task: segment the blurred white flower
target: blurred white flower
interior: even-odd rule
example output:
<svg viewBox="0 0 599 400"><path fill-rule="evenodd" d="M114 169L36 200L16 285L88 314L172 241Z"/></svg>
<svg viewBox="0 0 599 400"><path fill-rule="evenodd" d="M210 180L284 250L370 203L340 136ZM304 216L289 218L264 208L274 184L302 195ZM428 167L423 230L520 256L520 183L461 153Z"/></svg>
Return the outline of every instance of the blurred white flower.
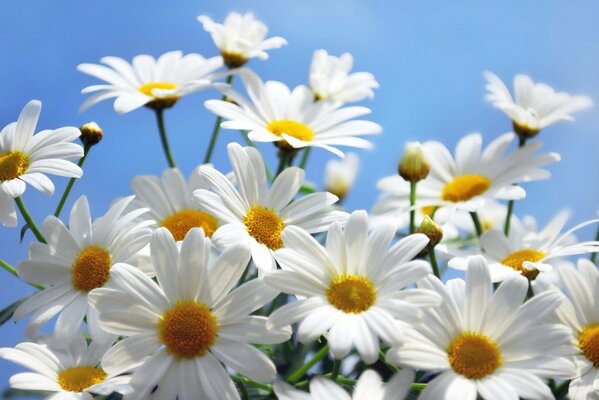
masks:
<svg viewBox="0 0 599 400"><path fill-rule="evenodd" d="M350 192L356 178L359 168L360 161L356 153L348 153L344 159L338 160L332 159L328 161L325 167L325 187L328 192L332 193L342 199Z"/></svg>

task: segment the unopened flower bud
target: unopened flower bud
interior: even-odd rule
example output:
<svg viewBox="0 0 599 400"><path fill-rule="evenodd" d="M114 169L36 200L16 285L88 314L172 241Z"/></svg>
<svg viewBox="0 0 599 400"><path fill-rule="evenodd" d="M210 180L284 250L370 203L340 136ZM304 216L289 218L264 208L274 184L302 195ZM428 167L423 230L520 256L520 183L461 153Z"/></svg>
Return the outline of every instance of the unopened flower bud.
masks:
<svg viewBox="0 0 599 400"><path fill-rule="evenodd" d="M430 239L429 246L435 247L438 243L439 244L443 237L443 232L440 226L435 223L429 216L425 216L422 222L418 228L416 228L415 233L421 233L427 236Z"/></svg>
<svg viewBox="0 0 599 400"><path fill-rule="evenodd" d="M102 140L103 134L102 130L96 122L90 122L85 124L80 127L81 134L80 139L84 146L89 146L90 147L98 143Z"/></svg>
<svg viewBox="0 0 599 400"><path fill-rule="evenodd" d="M340 160L333 159L327 162L325 169L325 182L326 190L331 193L342 199L346 196L353 186L359 167L359 157L354 153L348 153L344 159Z"/></svg>
<svg viewBox="0 0 599 400"><path fill-rule="evenodd" d="M398 172L401 177L407 181L412 182L417 182L426 178L430 170L430 165L424 156L421 144L418 142L409 142L406 146L405 151L398 168Z"/></svg>

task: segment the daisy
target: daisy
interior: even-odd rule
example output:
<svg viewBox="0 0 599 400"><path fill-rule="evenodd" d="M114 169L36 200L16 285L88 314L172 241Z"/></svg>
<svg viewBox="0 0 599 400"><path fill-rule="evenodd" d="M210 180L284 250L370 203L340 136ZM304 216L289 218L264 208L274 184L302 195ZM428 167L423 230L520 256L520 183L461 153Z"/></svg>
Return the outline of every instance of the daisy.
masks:
<svg viewBox="0 0 599 400"><path fill-rule="evenodd" d="M44 130L34 135L41 109L41 102L32 99L22 110L17 121L6 125L0 133L0 223L5 226L12 227L17 226L17 218L13 199L21 196L25 191L27 183L48 196L54 193L54 183L44 174L50 174L74 178L80 178L83 173L80 167L69 161L81 158L83 154L83 148L79 145L71 142L80 136L80 130L74 127L65 127L54 130Z"/></svg>
<svg viewBox="0 0 599 400"><path fill-rule="evenodd" d="M91 302L98 311L101 326L111 333L129 337L116 344L103 358L102 364L108 373L118 374L135 369L131 382L135 390L130 399L155 399L166 400L185 399L228 400L240 398L231 379L222 363L243 375L258 381L272 381L276 375L275 364L252 344L276 344L288 340L292 332L289 327L271 331L266 329L266 317L248 315L272 300L279 293L267 287L260 279L254 279L234 289L249 261L250 253L248 246L243 243L228 248L215 260L212 268L208 268L211 256L211 242L200 228L193 228L182 242L180 250L170 232L164 228L158 228L153 235L151 245L151 256L157 276L157 283L130 265L120 264L113 268L113 274L119 276L108 287L96 289L90 295Z"/></svg>
<svg viewBox="0 0 599 400"><path fill-rule="evenodd" d="M45 219L42 230L48 244L34 243L29 247L29 258L18 265L18 276L26 282L48 285L46 289L31 296L16 309L13 318L18 321L26 316L32 315L27 327L27 336L34 336L38 329L57 314L55 334L59 342L66 342L78 332L81 323L86 316L91 335L103 339L106 334L98 327L96 312L89 306L88 295L91 290L103 286L113 279L112 267L117 263L130 261L151 274L152 268L139 259L139 253L149 242L152 230L148 227L153 221L135 222L136 218L148 210L140 209L127 213L123 212L132 200L133 196L116 201L104 216L92 222L87 198L83 196L76 201L71 211L68 228L57 218L50 216Z"/></svg>
<svg viewBox="0 0 599 400"><path fill-rule="evenodd" d="M360 101L366 98L373 98L374 94L373 89L379 86L374 77L371 73L363 72L350 73L353 65L353 56L349 53L344 53L339 58L328 54L326 50L321 49L314 52L309 75L310 86L317 100L327 100L338 101L344 103Z"/></svg>
<svg viewBox="0 0 599 400"><path fill-rule="evenodd" d="M344 159L340 160L330 159L325 166L325 184L326 190L342 199L346 196L351 189L355 181L359 168L359 159L356 153L348 153Z"/></svg>
<svg viewBox="0 0 599 400"><path fill-rule="evenodd" d="M427 246L429 239L423 234L410 235L390 247L395 231L392 225L379 227L368 234L368 217L365 211L356 211L350 215L343 232L339 223L332 224L327 235L326 247L322 246L306 232L296 227L287 227L282 235L286 248L278 250L275 255L282 269L265 276L266 283L285 293L298 296L298 300L276 310L269 318L269 327L278 328L299 321L298 338L301 343L312 342L322 335L328 333L328 343L335 359L343 359L354 346L363 361L370 364L376 361L379 355L379 338L389 344L397 344L401 337L401 331L396 323L397 318L417 323L421 308L436 305L439 299L431 291L414 289L400 290L430 274L430 265L422 260L411 260Z"/></svg>
<svg viewBox="0 0 599 400"><path fill-rule="evenodd" d="M564 297L556 291L541 293L522 304L527 294L527 280L517 275L502 283L494 293L489 269L481 256L472 259L465 281L458 279L451 280L445 285L437 279L422 279L417 286L438 292L443 299L440 307L425 309L422 323L405 327L406 333L403 345L391 348L387 353L387 361L395 365L427 371L440 371L439 375L429 382L419 396L419 400L476 400L478 395L485 400L506 399L554 399L553 395L543 379L570 379L575 369L574 364L567 356L575 351L570 344L571 334L566 326L552 322L557 308Z"/></svg>
<svg viewBox="0 0 599 400"><path fill-rule="evenodd" d="M9 384L12 389L43 391L53 393L45 399L52 400L64 400L68 399L87 400L92 400L95 395L109 395L114 392L122 394L128 394L133 390L128 384L130 378L126 376L107 373L100 365L100 359L112 345L113 341L98 342L94 340L88 345L85 338L78 334L65 344L56 347L56 343L42 344L27 342L20 343L14 348L0 348L0 357L20 365L33 371L16 374L10 378Z"/></svg>
<svg viewBox="0 0 599 400"><path fill-rule="evenodd" d="M353 119L371 113L367 107L341 107L341 103L321 102L314 102L312 91L307 86L299 86L291 91L284 83L273 81L263 83L257 75L249 70L240 74L250 100L232 90L229 86L219 85L219 89L234 102L215 100L209 100L204 104L209 110L227 120L221 124L221 128L248 130L251 141L260 142L276 142L287 150L298 149L311 146L323 148L341 157L344 153L335 147L339 145L362 148L371 148L372 144L359 136L381 133L381 128L378 124L368 121Z"/></svg>
<svg viewBox="0 0 599 400"><path fill-rule="evenodd" d="M268 29L266 25L260 21L255 19L252 13L247 13L243 15L235 12L228 14L223 24L217 23L207 16L202 15L197 18L199 22L203 25L204 30L210 34L215 44L220 51L226 65L230 68L236 68L240 67L249 61L249 59L256 57L263 60L268 59L268 54L266 50L276 49L288 44L286 40L278 36L265 39Z"/></svg>
<svg viewBox="0 0 599 400"><path fill-rule="evenodd" d="M492 229L503 230L507 213L507 206L491 199L485 202L485 203L477 212L483 233ZM472 235L476 235L476 230L471 217L468 212L456 212L451 215L450 220L452 224ZM513 214L512 213L510 226L514 229L522 229L522 223L518 217ZM513 226L518 225L517 228Z"/></svg>
<svg viewBox="0 0 599 400"><path fill-rule="evenodd" d="M81 93L95 93L82 104L80 112L97 103L110 98L116 98L114 102L114 108L117 113L123 114L144 106L157 109L162 109L171 107L183 96L209 87L215 78L214 72L221 67L223 62L220 56L207 59L198 54L190 54L184 55L179 51L170 51L156 59L148 55L139 55L134 57L131 64L121 58L109 56L100 60L106 66L94 64L81 64L76 68L82 72L88 74L106 82L106 84L87 86Z"/></svg>
<svg viewBox="0 0 599 400"><path fill-rule="evenodd" d="M315 377L310 382L310 394L296 389L284 382L277 382L273 388L278 400L391 400L403 400L407 395L411 388L411 384L415 375L413 370L405 369L395 374L385 385L382 381L380 376L375 371L371 370L364 371L357 382L353 395L349 395L343 388L331 380L321 377Z"/></svg>
<svg viewBox="0 0 599 400"><path fill-rule="evenodd" d="M442 143L435 141L430 141L423 144L425 155L432 168L427 178L418 183L417 192L418 199L423 205L448 206L453 208L474 211L480 208L487 199L515 200L525 198L526 192L520 187L513 184L549 178L549 172L540 168L545 165L559 160L559 155L555 153L532 155L543 144L539 142L527 144L509 154L505 154L508 147L516 137L513 133L507 133L494 140L481 152L482 138L480 134L474 133L464 137L457 144L454 158ZM390 196L400 199L410 198L410 184L397 175L382 178L377 185L379 189Z"/></svg>
<svg viewBox="0 0 599 400"><path fill-rule="evenodd" d="M131 204L134 207L148 208L149 212L142 215L141 218L156 221L156 227L161 226L167 228L177 241L181 241L190 229L196 227L202 228L207 237L211 237L219 226L219 222L217 218L202 209L193 195L194 190L208 188L207 183L200 178L196 168L187 183L180 171L174 167L164 171L160 178L153 176L139 176L134 178L131 183L132 190L136 197Z"/></svg>
<svg viewBox="0 0 599 400"><path fill-rule="evenodd" d="M222 221L222 225L214 232L212 239L216 247L221 249L236 243L248 243L251 249L253 261L262 274L276 269L273 252L284 246L281 234L287 226L296 226L310 233L324 232L332 222L345 220L347 216L345 212L333 210L329 207L339 199L335 195L324 192L313 193L293 201L304 181L304 170L294 167L286 168L274 181L268 190L264 163L259 152L251 147L242 148L238 143L230 143L227 148L235 179L239 186L239 190L235 188L228 178L211 166L201 166L198 173L209 182L213 192L203 189L196 190L194 194L201 208Z"/></svg>
<svg viewBox="0 0 599 400"><path fill-rule="evenodd" d="M511 118L514 129L522 138L529 138L535 136L541 129L561 121L570 121L574 120L571 114L583 110L592 106L592 100L585 96L573 96L563 92L557 92L549 86L543 83L534 83L527 75L515 75L514 80L515 99L513 99L508 88L498 77L490 72L484 72L487 83L486 88L488 92L486 99L495 107L501 110Z"/></svg>

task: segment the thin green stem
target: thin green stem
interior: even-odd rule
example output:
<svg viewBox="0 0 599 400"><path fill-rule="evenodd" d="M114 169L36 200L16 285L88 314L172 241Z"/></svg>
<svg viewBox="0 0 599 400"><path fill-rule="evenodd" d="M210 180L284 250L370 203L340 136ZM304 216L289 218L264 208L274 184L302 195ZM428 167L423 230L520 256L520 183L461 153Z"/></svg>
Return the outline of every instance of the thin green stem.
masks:
<svg viewBox="0 0 599 400"><path fill-rule="evenodd" d="M232 378L234 381L247 385L258 388L267 392L270 393L272 392L272 385L260 382L255 381L246 377L237 375L233 375Z"/></svg>
<svg viewBox="0 0 599 400"><path fill-rule="evenodd" d="M329 344L325 344L314 356L314 357L290 374L287 378L287 382L293 384L297 382L315 365L325 357L326 357L329 351Z"/></svg>
<svg viewBox="0 0 599 400"><path fill-rule="evenodd" d="M309 157L311 151L311 147L306 147L303 152L302 157L299 164L299 168L303 169L305 170Z"/></svg>
<svg viewBox="0 0 599 400"><path fill-rule="evenodd" d="M515 202L514 200L510 200L508 201L506 218L504 224L504 233L506 237L509 236L510 229L511 219L513 212ZM519 135L519 148L521 148L525 146L527 139L527 138L521 135Z"/></svg>
<svg viewBox="0 0 599 400"><path fill-rule="evenodd" d="M70 193L75 182L76 178L71 178L69 181L61 198L53 215L58 218ZM84 146L84 153L77 165L81 168L83 165L92 146L88 144Z"/></svg>
<svg viewBox="0 0 599 400"><path fill-rule="evenodd" d="M17 270L4 260L0 259L0 267L2 268L11 274L18 278ZM42 290L46 288L42 285L38 285L33 283L25 282L32 286L40 290Z"/></svg>
<svg viewBox="0 0 599 400"><path fill-rule="evenodd" d="M341 364L341 360L335 359L334 362L331 374L331 379L336 382L339 376Z"/></svg>
<svg viewBox="0 0 599 400"><path fill-rule="evenodd" d="M284 150L280 150L279 161L279 162L275 176L276 177L277 176L287 167L289 158L292 152Z"/></svg>
<svg viewBox="0 0 599 400"><path fill-rule="evenodd" d="M428 252L431 263L431 265L433 269L434 274L437 278L441 279L440 272L437 261L434 246L428 245Z"/></svg>
<svg viewBox="0 0 599 400"><path fill-rule="evenodd" d="M379 350L379 359L390 371L394 373L399 371L399 369L397 367L386 362L386 356L383 350Z"/></svg>
<svg viewBox="0 0 599 400"><path fill-rule="evenodd" d="M223 119L221 116L217 116L207 151L204 158L204 165L210 162L216 143L220 128ZM231 85L234 76L235 75L231 74L227 76L226 83ZM226 101L226 97L224 94L221 99L222 101Z"/></svg>
<svg viewBox="0 0 599 400"><path fill-rule="evenodd" d="M594 263L596 263L596 261L597 253L595 252L590 254L590 261ZM595 238L596 241L599 241L599 225L598 227Z"/></svg>
<svg viewBox="0 0 599 400"><path fill-rule="evenodd" d="M15 201L22 215L29 227L32 231L38 241L42 243L47 243L43 235L39 229L37 225L29 213L26 207L24 202L21 197L16 197Z"/></svg>
<svg viewBox="0 0 599 400"><path fill-rule="evenodd" d="M176 164L172 155L171 152L165 127L164 122L164 108L155 109L156 117L160 135L161 143L170 168L176 168Z"/></svg>
<svg viewBox="0 0 599 400"><path fill-rule="evenodd" d="M414 233L415 229L415 211L414 206L416 202L416 194L417 182L410 182L410 223L409 227L410 231L409 230L410 234Z"/></svg>
<svg viewBox="0 0 599 400"><path fill-rule="evenodd" d="M477 235L477 237L481 238L480 237L482 234L483 233L482 228L477 212L470 212L475 228Z"/></svg>

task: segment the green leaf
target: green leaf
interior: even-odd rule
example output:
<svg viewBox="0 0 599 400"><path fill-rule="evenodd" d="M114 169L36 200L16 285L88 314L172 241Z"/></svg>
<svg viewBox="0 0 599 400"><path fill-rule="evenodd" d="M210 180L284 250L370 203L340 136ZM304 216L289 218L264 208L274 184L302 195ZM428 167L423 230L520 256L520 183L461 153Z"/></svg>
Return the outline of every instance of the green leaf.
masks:
<svg viewBox="0 0 599 400"><path fill-rule="evenodd" d="M317 191L316 187L313 183L309 182L307 182L303 185L302 185L299 192L303 194L309 194L314 193Z"/></svg>
<svg viewBox="0 0 599 400"><path fill-rule="evenodd" d="M30 228L28 224L26 223L22 228L20 232L20 243L22 243L25 235L26 233Z"/></svg>
<svg viewBox="0 0 599 400"><path fill-rule="evenodd" d="M27 299L32 295L28 295L18 300L11 304L1 311L0 312L0 325L2 325L12 318L13 315L16 309Z"/></svg>

